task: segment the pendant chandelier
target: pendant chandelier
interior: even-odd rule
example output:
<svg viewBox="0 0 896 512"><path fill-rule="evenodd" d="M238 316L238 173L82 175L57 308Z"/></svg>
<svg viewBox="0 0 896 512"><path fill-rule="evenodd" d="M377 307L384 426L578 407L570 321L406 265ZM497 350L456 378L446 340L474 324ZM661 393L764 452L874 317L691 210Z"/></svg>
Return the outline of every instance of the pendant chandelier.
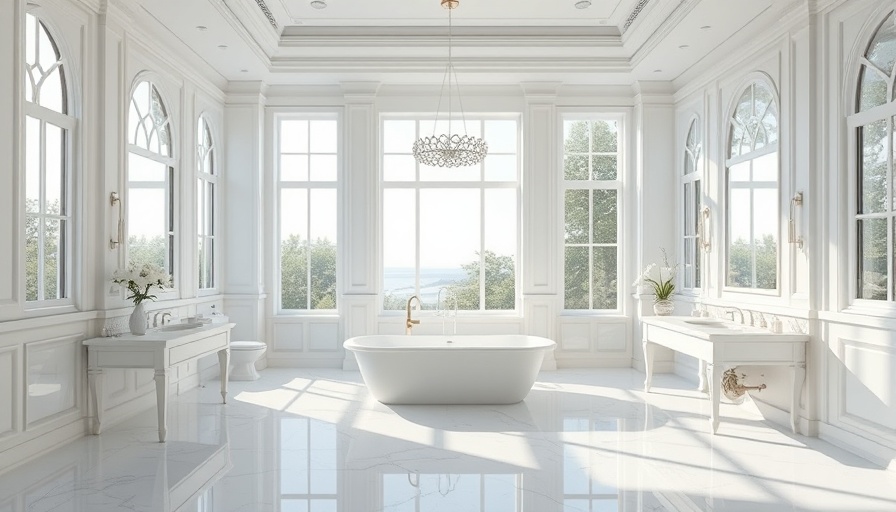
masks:
<svg viewBox="0 0 896 512"><path fill-rule="evenodd" d="M432 136L419 138L413 145L413 155L418 163L435 167L462 167L480 164L485 157L488 151L487 143L481 138L466 134L466 126L459 86L451 59L452 55L451 42L452 30L452 20L451 11L459 6L459 0L440 0L442 7L448 9L448 61L440 92L440 96ZM451 84L452 76L455 84L463 127L463 135L451 131L452 120L451 115ZM448 128L447 133L437 135L435 131L438 124L442 101L447 83L448 93Z"/></svg>

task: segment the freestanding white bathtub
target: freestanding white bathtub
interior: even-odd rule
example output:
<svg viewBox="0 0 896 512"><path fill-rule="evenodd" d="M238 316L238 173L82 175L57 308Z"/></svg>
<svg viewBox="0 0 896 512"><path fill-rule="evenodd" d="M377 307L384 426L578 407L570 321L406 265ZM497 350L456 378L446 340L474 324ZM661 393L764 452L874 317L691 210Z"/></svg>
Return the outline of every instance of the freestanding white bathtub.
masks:
<svg viewBox="0 0 896 512"><path fill-rule="evenodd" d="M542 337L522 335L371 335L351 338L344 342L344 347L355 354L362 377L373 396L384 404L511 404L523 400L532 388L546 352L555 348L555 342Z"/></svg>

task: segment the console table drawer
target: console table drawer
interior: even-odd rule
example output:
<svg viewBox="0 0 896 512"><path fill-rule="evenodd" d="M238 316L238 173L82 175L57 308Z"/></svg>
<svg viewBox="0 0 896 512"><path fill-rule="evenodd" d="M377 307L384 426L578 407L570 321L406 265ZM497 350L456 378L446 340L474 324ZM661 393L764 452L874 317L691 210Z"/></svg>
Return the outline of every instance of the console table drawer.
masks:
<svg viewBox="0 0 896 512"><path fill-rule="evenodd" d="M169 354L169 364L174 365L207 354L211 354L228 346L228 333L221 333L212 336L200 339L195 341L171 348Z"/></svg>

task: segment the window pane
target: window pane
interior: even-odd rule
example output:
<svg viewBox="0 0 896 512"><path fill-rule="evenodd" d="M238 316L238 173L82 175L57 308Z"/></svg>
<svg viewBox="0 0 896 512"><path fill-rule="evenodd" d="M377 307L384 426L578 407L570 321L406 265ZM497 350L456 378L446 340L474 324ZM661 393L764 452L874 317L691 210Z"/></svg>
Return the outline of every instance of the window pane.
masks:
<svg viewBox="0 0 896 512"><path fill-rule="evenodd" d="M207 288L207 284L205 272L206 268L205 255L204 238L200 236L197 241L198 271L198 287L201 289Z"/></svg>
<svg viewBox="0 0 896 512"><path fill-rule="evenodd" d="M584 155L568 155L564 157L564 179L569 181L578 180L589 180L589 157Z"/></svg>
<svg viewBox="0 0 896 512"><path fill-rule="evenodd" d="M617 239L617 190L594 190L592 195L593 199L593 243L616 243Z"/></svg>
<svg viewBox="0 0 896 512"><path fill-rule="evenodd" d="M778 210L777 203L778 195L776 189L761 189L754 192L754 201L752 207L754 219L755 266L756 280L756 287L760 289L775 289L777 285L776 277L777 273L778 223Z"/></svg>
<svg viewBox="0 0 896 512"><path fill-rule="evenodd" d="M471 166L450 168L434 167L422 164L419 166L420 172L420 181L479 181L481 178L481 164Z"/></svg>
<svg viewBox="0 0 896 512"><path fill-rule="evenodd" d="M420 193L421 208L420 214L420 298L427 308L432 308L436 301L440 286L447 286L455 290L458 300L458 310L480 310L480 260L481 256L480 223L480 190L456 189L422 189Z"/></svg>
<svg viewBox="0 0 896 512"><path fill-rule="evenodd" d="M730 213L729 226L729 247L727 284L731 286L752 287L753 263L750 205L750 192L746 189L732 189L729 196L729 209Z"/></svg>
<svg viewBox="0 0 896 512"><path fill-rule="evenodd" d="M872 41L866 54L866 58L879 69L887 74L891 74L896 60L896 25L894 25L894 18L896 14L891 13L889 17L881 24Z"/></svg>
<svg viewBox="0 0 896 512"><path fill-rule="evenodd" d="M593 305L593 309L617 309L617 249L614 245L613 247L595 247L593 251L592 272L593 285L592 283Z"/></svg>
<svg viewBox="0 0 896 512"><path fill-rule="evenodd" d="M64 297L64 291L61 285L61 280L63 277L61 270L64 264L64 233L65 225L64 221L49 218L46 222L44 237L43 271L44 297L45 301Z"/></svg>
<svg viewBox="0 0 896 512"><path fill-rule="evenodd" d="M145 189L141 188L130 188L127 204L128 226L128 249L129 261L138 265L147 264L153 264L166 268L167 240L168 231L166 227L165 213L167 206L166 191L162 188Z"/></svg>
<svg viewBox="0 0 896 512"><path fill-rule="evenodd" d="M309 177L309 159L307 155L300 155L282 154L280 157L280 181L307 181Z"/></svg>
<svg viewBox="0 0 896 512"><path fill-rule="evenodd" d="M564 305L565 309L589 309L590 279L590 274L589 249L586 247L565 247L565 298Z"/></svg>
<svg viewBox="0 0 896 512"><path fill-rule="evenodd" d="M336 189L311 189L310 193L311 247L311 309L336 309L336 258L337 228Z"/></svg>
<svg viewBox="0 0 896 512"><path fill-rule="evenodd" d="M414 190L400 189L386 189L383 193L383 220L384 310L400 310L405 308L406 302L416 291L416 203Z"/></svg>
<svg viewBox="0 0 896 512"><path fill-rule="evenodd" d="M413 156L409 155L384 155L383 176L384 181L415 181L416 177L416 163Z"/></svg>
<svg viewBox="0 0 896 512"><path fill-rule="evenodd" d="M618 144L618 127L615 121L597 120L592 122L592 151L600 153L613 153L617 152Z"/></svg>
<svg viewBox="0 0 896 512"><path fill-rule="evenodd" d="M566 243L589 243L589 190L567 190L565 193L565 237Z"/></svg>
<svg viewBox="0 0 896 512"><path fill-rule="evenodd" d="M564 152L569 153L589 153L589 142L588 121L564 121Z"/></svg>
<svg viewBox="0 0 896 512"><path fill-rule="evenodd" d="M517 154L517 125L516 121L506 120L484 120L485 129L485 133L484 137L488 143L489 149L489 157L502 153Z"/></svg>
<svg viewBox="0 0 896 512"><path fill-rule="evenodd" d="M383 122L383 141L385 153L400 153L409 154L415 141L418 137L416 133L415 121L411 120L388 120Z"/></svg>
<svg viewBox="0 0 896 512"><path fill-rule="evenodd" d="M752 162L752 181L757 182L763 182L776 183L778 180L778 163L777 161L778 153L774 152L757 158Z"/></svg>
<svg viewBox="0 0 896 512"><path fill-rule="evenodd" d="M483 162L485 166L485 181L516 181L517 177L517 159L515 155L495 155L490 153L488 157Z"/></svg>
<svg viewBox="0 0 896 512"><path fill-rule="evenodd" d="M337 122L334 120L312 120L309 125L310 131L310 152L315 153L330 153L335 154L337 151Z"/></svg>
<svg viewBox="0 0 896 512"><path fill-rule="evenodd" d="M308 309L308 261L309 257L308 208L308 189L282 189L280 203L280 217L281 239L280 256L281 278L281 309Z"/></svg>
<svg viewBox="0 0 896 512"><path fill-rule="evenodd" d="M282 120L280 127L280 149L281 153L308 153L308 120Z"/></svg>
<svg viewBox="0 0 896 512"><path fill-rule="evenodd" d="M57 215L65 212L65 184L64 180L65 172L65 151L64 130L54 125L47 123L45 127L46 146L45 159L45 191L46 213Z"/></svg>
<svg viewBox="0 0 896 512"><path fill-rule="evenodd" d="M133 153L128 153L128 178L130 182L156 182L161 183L165 181L168 169L166 165L161 163Z"/></svg>
<svg viewBox="0 0 896 512"><path fill-rule="evenodd" d="M35 301L39 299L39 278L41 261L40 260L40 232L42 228L39 216L26 215L25 238L25 257L26 301Z"/></svg>
<svg viewBox="0 0 896 512"><path fill-rule="evenodd" d="M592 157L592 180L615 180L617 177L617 157L615 156L597 155Z"/></svg>
<svg viewBox="0 0 896 512"><path fill-rule="evenodd" d="M25 132L25 141L26 145L25 156L25 172L26 212L31 213L37 213L41 211L40 197L41 177L41 122L37 119L26 116Z"/></svg>
<svg viewBox="0 0 896 512"><path fill-rule="evenodd" d="M337 179L337 159L336 155L311 155L310 160L310 181L328 181L335 182Z"/></svg>
<svg viewBox="0 0 896 512"><path fill-rule="evenodd" d="M515 310L515 263L517 223L517 202L515 189L485 190L484 216L485 224L485 310Z"/></svg>
<svg viewBox="0 0 896 512"><path fill-rule="evenodd" d="M683 232L685 236L693 235L693 210L691 206L692 197L691 190L691 183L685 183L683 189L683 196L682 194L684 209L683 228Z"/></svg>
<svg viewBox="0 0 896 512"><path fill-rule="evenodd" d="M864 219L858 221L859 272L860 280L858 294L859 298L874 300L887 300L887 293L889 286L887 264L887 219Z"/></svg>
<svg viewBox="0 0 896 512"><path fill-rule="evenodd" d="M887 120L883 119L869 124L860 128L860 132L862 144L861 181L860 185L861 189L859 194L860 204L858 210L860 214L881 212L886 210L887 190L887 175L888 171L887 162L889 150L888 145L890 140L887 130Z"/></svg>

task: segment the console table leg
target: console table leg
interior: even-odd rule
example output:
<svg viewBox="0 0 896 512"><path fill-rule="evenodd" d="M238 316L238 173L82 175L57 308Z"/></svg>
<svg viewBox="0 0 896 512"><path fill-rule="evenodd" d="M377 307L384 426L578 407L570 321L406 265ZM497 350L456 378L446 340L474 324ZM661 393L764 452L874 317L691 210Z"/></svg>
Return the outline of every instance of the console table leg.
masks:
<svg viewBox="0 0 896 512"><path fill-rule="evenodd" d="M154 378L156 386L158 422L159 442L165 443L167 435L167 402L169 382L169 369L156 369Z"/></svg>
<svg viewBox="0 0 896 512"><path fill-rule="evenodd" d="M721 386L721 365L707 363L711 406L711 433L716 434L720 421L719 417Z"/></svg>
<svg viewBox="0 0 896 512"><path fill-rule="evenodd" d="M229 348L226 348L218 351L219 367L221 382L221 387L222 403L226 404L227 402L228 381L230 353Z"/></svg>
<svg viewBox="0 0 896 512"><path fill-rule="evenodd" d="M707 362L701 359L698 362L698 386L697 390L703 393L708 393L706 374L707 368Z"/></svg>
<svg viewBox="0 0 896 512"><path fill-rule="evenodd" d="M792 387L791 413L790 417L792 430L793 434L800 434L799 421L799 404L801 392L804 384L806 373L806 369L805 364L797 364L792 367Z"/></svg>
<svg viewBox="0 0 896 512"><path fill-rule="evenodd" d="M104 371L100 368L92 368L88 370L88 383L90 395L94 406L95 417L92 431L94 435L99 435L102 430L102 421L104 410L104 393L103 389L104 381Z"/></svg>
<svg viewBox="0 0 896 512"><path fill-rule="evenodd" d="M644 340L642 344L644 353L645 365L645 376L644 391L649 392L652 382L652 377L654 357L655 348L654 344Z"/></svg>

